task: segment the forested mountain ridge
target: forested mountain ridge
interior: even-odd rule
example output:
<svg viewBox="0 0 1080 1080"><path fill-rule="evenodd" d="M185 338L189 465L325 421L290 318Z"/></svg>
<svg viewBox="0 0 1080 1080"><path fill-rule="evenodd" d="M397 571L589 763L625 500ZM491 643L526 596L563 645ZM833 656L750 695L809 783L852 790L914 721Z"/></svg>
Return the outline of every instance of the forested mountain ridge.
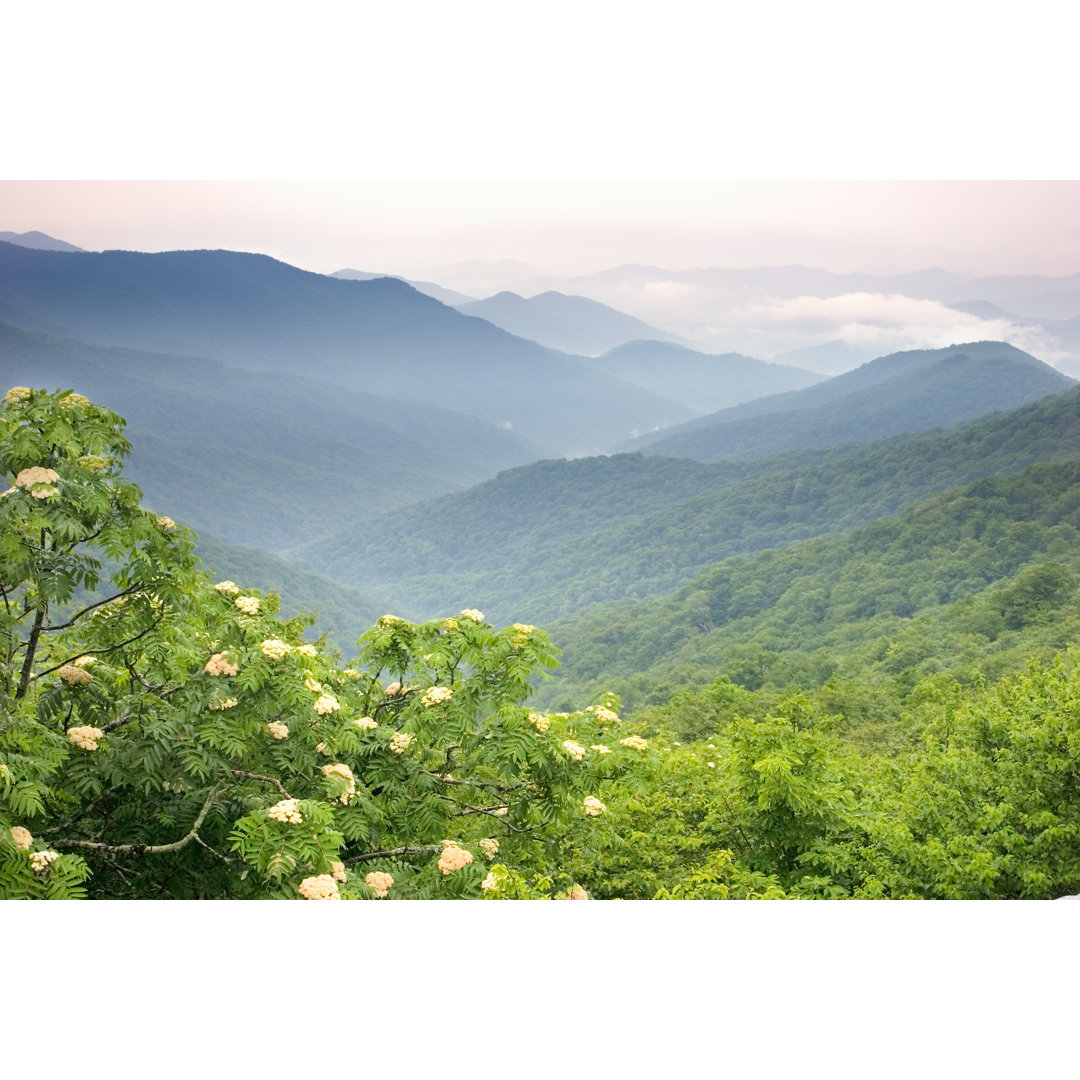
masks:
<svg viewBox="0 0 1080 1080"><path fill-rule="evenodd" d="M694 413L685 407L583 366L578 359L515 337L480 319L470 318L395 279L346 280L304 271L261 255L222 251L66 253L34 250L0 242L0 320L23 329L95 344L203 357L246 369L279 370L361 391L456 410L521 434L549 454L600 453L631 434L688 419Z"/></svg>
<svg viewBox="0 0 1080 1080"><path fill-rule="evenodd" d="M672 590L708 563L854 526L896 513L936 493L983 476L1012 473L1037 462L1067 460L1080 455L1080 387L1068 392L944 431L902 435L872 442L754 461L712 464L638 455L542 462L510 470L468 491L409 507L366 528L346 530L292 553L299 563L373 594L394 596L403 614L414 615L476 603L497 618L518 616L542 624L574 614L596 603Z"/></svg>
<svg viewBox="0 0 1080 1080"><path fill-rule="evenodd" d="M332 386L282 372L246 372L215 361L93 346L35 334L0 324L0 375L11 384L77 387L127 418L135 449L130 471L152 505L168 506L179 520L233 542L275 550L320 536L337 524L368 521L396 507L477 482L503 466L534 459L536 451L512 433L435 405L396 400Z"/></svg>
<svg viewBox="0 0 1080 1080"><path fill-rule="evenodd" d="M1023 351L1003 342L976 342L935 350L919 350L888 355L812 387L752 401L694 421L670 432L653 433L625 444L623 448L670 456L684 456L703 461L746 460L797 450L873 439L900 432L949 426L1067 389L1074 381Z"/></svg>
<svg viewBox="0 0 1080 1080"><path fill-rule="evenodd" d="M880 675L911 670L908 688L918 678L946 668L995 667L994 653L1006 653L1006 667L1034 650L1062 650L1080 630L1080 616L1073 602L1080 582L1080 459L1036 464L1014 476L990 477L934 497L904 513L840 535L820 537L716 563L670 595L597 607L552 628L553 637L564 651L557 679L542 689L543 700L557 708L561 695L603 688L620 694L628 705L665 701L675 691L701 686L724 674L753 689L766 685L811 687L873 669ZM1017 636L1026 627L1036 632Z"/></svg>

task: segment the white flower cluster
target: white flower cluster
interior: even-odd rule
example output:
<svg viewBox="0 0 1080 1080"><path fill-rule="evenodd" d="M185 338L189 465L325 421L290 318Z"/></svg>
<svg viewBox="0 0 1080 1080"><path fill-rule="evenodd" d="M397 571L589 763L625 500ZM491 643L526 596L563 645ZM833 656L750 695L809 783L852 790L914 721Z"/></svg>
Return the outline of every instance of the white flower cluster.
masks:
<svg viewBox="0 0 1080 1080"><path fill-rule="evenodd" d="M170 531L176 528L176 522L170 517L162 515L157 517L156 522L157 526L164 531Z"/></svg>
<svg viewBox="0 0 1080 1080"><path fill-rule="evenodd" d="M87 407L91 404L88 398L81 394L73 392L61 399L59 403L62 408L70 408L74 406Z"/></svg>
<svg viewBox="0 0 1080 1080"><path fill-rule="evenodd" d="M9 831L15 847L19 850L29 851L33 842L32 834L25 827L19 826L12 826Z"/></svg>
<svg viewBox="0 0 1080 1080"><path fill-rule="evenodd" d="M52 485L60 479L54 470L38 466L34 466L20 471L17 475L15 483L16 488L29 488L31 496L41 499L52 497L59 494L59 489Z"/></svg>
<svg viewBox="0 0 1080 1080"><path fill-rule="evenodd" d="M295 651L300 655L309 658L316 658L318 655L318 650L314 645L306 643L296 647Z"/></svg>
<svg viewBox="0 0 1080 1080"><path fill-rule="evenodd" d="M298 800L294 798L289 798L280 801L268 809L267 813L270 818L284 824L303 824L303 818L297 808Z"/></svg>
<svg viewBox="0 0 1080 1080"><path fill-rule="evenodd" d="M389 748L392 752L399 754L404 754L413 741L413 735L401 732L395 732L390 741Z"/></svg>
<svg viewBox="0 0 1080 1080"><path fill-rule="evenodd" d="M331 695L325 693L320 695L314 704L314 708L315 712L321 715L326 715L337 711L341 708L339 702Z"/></svg>
<svg viewBox="0 0 1080 1080"><path fill-rule="evenodd" d="M335 763L322 766L322 773L324 777L337 776L341 777L347 781L347 785L340 795L339 800L343 805L347 805L356 792L356 786L354 776L349 766L343 763Z"/></svg>
<svg viewBox="0 0 1080 1080"><path fill-rule="evenodd" d="M589 795L585 797L583 805L585 815L595 817L600 815L606 811L606 806L597 797Z"/></svg>
<svg viewBox="0 0 1080 1080"><path fill-rule="evenodd" d="M644 738L635 735L620 740L620 744L629 748L635 749L643 752L648 750L648 743Z"/></svg>
<svg viewBox="0 0 1080 1080"><path fill-rule="evenodd" d="M567 751L575 761L581 761L584 757L586 749L579 744L572 740L565 740L562 744L563 749Z"/></svg>
<svg viewBox="0 0 1080 1080"><path fill-rule="evenodd" d="M298 891L303 898L309 900L341 900L337 883L329 873L316 876L305 878L300 884Z"/></svg>
<svg viewBox="0 0 1080 1080"><path fill-rule="evenodd" d="M288 737L289 733L289 729L287 725L278 721L267 722L266 729L269 735L275 740L282 740Z"/></svg>
<svg viewBox="0 0 1080 1080"><path fill-rule="evenodd" d="M485 621L483 613L475 609L466 609L460 612L461 617L478 624L482 624Z"/></svg>
<svg viewBox="0 0 1080 1080"><path fill-rule="evenodd" d="M22 386L14 386L4 396L3 400L5 404L17 404L30 398L33 392L30 388Z"/></svg>
<svg viewBox="0 0 1080 1080"><path fill-rule="evenodd" d="M594 744L589 748L600 754L607 754L612 752L608 746L601 744Z"/></svg>
<svg viewBox="0 0 1080 1080"><path fill-rule="evenodd" d="M361 717L353 721L356 727L362 730L375 730L379 725L372 717Z"/></svg>
<svg viewBox="0 0 1080 1080"><path fill-rule="evenodd" d="M342 882L347 882L348 876L344 863L340 861L336 861L332 864L331 873L335 881Z"/></svg>
<svg viewBox="0 0 1080 1080"><path fill-rule="evenodd" d="M218 702L211 703L208 707L210 711L224 711L238 706L238 699L234 697L229 697Z"/></svg>
<svg viewBox="0 0 1080 1080"><path fill-rule="evenodd" d="M372 888L377 899L382 899L386 897L390 888L393 886L394 878L388 873L380 871L374 871L369 873L365 877L365 883L368 887Z"/></svg>
<svg viewBox="0 0 1080 1080"><path fill-rule="evenodd" d="M390 684L385 688L384 695L389 697L400 696L404 696L407 692L409 688L398 682L395 682Z"/></svg>
<svg viewBox="0 0 1080 1080"><path fill-rule="evenodd" d="M534 727L539 735L546 732L550 726L550 718L542 714L534 713L530 713L527 719Z"/></svg>
<svg viewBox="0 0 1080 1080"><path fill-rule="evenodd" d="M84 684L88 684L93 681L93 677L90 672L74 665L64 665L58 669L58 674L61 679L71 685Z"/></svg>
<svg viewBox="0 0 1080 1080"><path fill-rule="evenodd" d="M43 876L48 873L52 862L59 858L59 853L54 851L43 851L29 854L29 860L32 870L36 875Z"/></svg>
<svg viewBox="0 0 1080 1080"><path fill-rule="evenodd" d="M95 751L98 747L98 741L105 735L101 728L90 726L80 726L67 729L68 740L85 751Z"/></svg>
<svg viewBox="0 0 1080 1080"><path fill-rule="evenodd" d="M99 474L105 471L109 466L110 462L108 458L100 455L85 455L78 458L78 464L93 474Z"/></svg>
<svg viewBox="0 0 1080 1080"><path fill-rule="evenodd" d="M481 889L485 891L493 891L499 888L499 882L493 870L487 874L487 875L481 883Z"/></svg>
<svg viewBox="0 0 1080 1080"><path fill-rule="evenodd" d="M264 656L275 661L279 661L292 650L287 643L275 638L265 640L260 644L260 649Z"/></svg>
<svg viewBox="0 0 1080 1080"><path fill-rule="evenodd" d="M438 862L438 868L444 876L467 866L473 862L473 855L468 851L459 847L452 842L444 848Z"/></svg>
<svg viewBox="0 0 1080 1080"><path fill-rule="evenodd" d="M619 718L617 713L603 706L590 706L584 711L593 713L596 719L601 723L613 723L618 722Z"/></svg>
<svg viewBox="0 0 1080 1080"><path fill-rule="evenodd" d="M239 594L240 590L232 581L225 580L220 582L215 585L216 590L226 595L235 595Z"/></svg>
<svg viewBox="0 0 1080 1080"><path fill-rule="evenodd" d="M498 817L502 817L506 816L509 810L509 806L503 805L496 808L493 812L494 816Z"/></svg>
<svg viewBox="0 0 1080 1080"><path fill-rule="evenodd" d="M91 666L97 662L95 657L91 655L83 655L72 662L73 666L80 668L85 668Z"/></svg>
<svg viewBox="0 0 1080 1080"><path fill-rule="evenodd" d="M237 596L234 602L235 607L244 614L252 616L258 614L260 606L260 602L258 598L245 596Z"/></svg>
<svg viewBox="0 0 1080 1080"><path fill-rule="evenodd" d="M478 841L478 845L485 857L489 860L493 859L499 852L499 843L497 839L491 838L483 838Z"/></svg>
<svg viewBox="0 0 1080 1080"><path fill-rule="evenodd" d="M426 707L431 707L452 699L453 692L450 688L446 687L433 686L426 691L422 698L422 704Z"/></svg>
<svg viewBox="0 0 1080 1080"><path fill-rule="evenodd" d="M589 900L590 898L586 890L579 885L574 884L565 894L560 894L555 898L558 900L568 900L572 901Z"/></svg>
<svg viewBox="0 0 1080 1080"><path fill-rule="evenodd" d="M228 661L225 653L215 653L206 664L204 670L212 676L219 676L223 675L234 676L238 673L238 665Z"/></svg>
<svg viewBox="0 0 1080 1080"><path fill-rule="evenodd" d="M322 685L309 673L307 673L305 679L305 686L311 693L321 694L323 690Z"/></svg>

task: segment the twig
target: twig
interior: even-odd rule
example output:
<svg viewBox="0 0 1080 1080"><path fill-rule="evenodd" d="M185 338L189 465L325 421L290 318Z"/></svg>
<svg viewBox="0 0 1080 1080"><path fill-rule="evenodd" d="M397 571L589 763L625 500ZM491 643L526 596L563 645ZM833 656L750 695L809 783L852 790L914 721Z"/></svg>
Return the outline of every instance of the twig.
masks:
<svg viewBox="0 0 1080 1080"><path fill-rule="evenodd" d="M250 779L263 781L275 785L285 798L292 798L292 797L277 778L248 772L236 769L232 769L232 774L238 776Z"/></svg>

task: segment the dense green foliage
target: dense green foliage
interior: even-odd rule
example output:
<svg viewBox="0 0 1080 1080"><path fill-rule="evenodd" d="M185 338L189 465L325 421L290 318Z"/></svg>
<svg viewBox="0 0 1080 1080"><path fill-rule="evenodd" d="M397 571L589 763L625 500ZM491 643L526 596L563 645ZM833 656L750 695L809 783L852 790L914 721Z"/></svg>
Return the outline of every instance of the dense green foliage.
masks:
<svg viewBox="0 0 1080 1080"><path fill-rule="evenodd" d="M554 664L554 651L545 633L522 623L496 631L476 610L422 626L385 615L360 640L358 657L347 667L301 636L305 620L277 618L277 597L211 580L198 569L187 529L142 507L139 489L119 472L128 448L120 417L74 393L51 394L18 386L7 393L0 415L0 467L12 483L0 503L0 897L379 897L544 896L575 887L562 868L604 810L593 793L601 784L632 773L640 754L629 746L586 760L578 742L598 742L619 718L605 707L541 721L522 706L533 676ZM104 590L101 600L80 604L79 595Z"/></svg>
<svg viewBox="0 0 1080 1080"><path fill-rule="evenodd" d="M641 438L627 450L649 445L645 452L707 461L755 459L807 448L832 446L880 438L889 434L948 426L1067 390L1075 381L1010 345L999 342L976 342L935 350L918 350L879 358L857 369L807 389L764 398L691 422L681 428Z"/></svg>
<svg viewBox="0 0 1080 1080"><path fill-rule="evenodd" d="M520 615L542 623L577 615L596 603L671 591L714 562L865 523L897 512L934 494L984 476L1011 473L1039 461L1065 460L1080 455L1080 388L942 432L914 434L756 462L712 464L637 455L541 462L508 471L470 491L409 507L364 529L353 528L296 552L297 561L372 595L392 596L404 610L422 618L472 598L499 619Z"/></svg>
<svg viewBox="0 0 1080 1080"><path fill-rule="evenodd" d="M846 535L819 538L718 563L670 596L598 608L553 630L564 651L561 675L542 692L548 702L601 684L618 692L630 706L663 701L671 693L725 674L754 690L764 685L809 687L854 675L905 684L931 672L1017 661L1017 651L1065 647L1080 629L1074 599L1080 560L1080 461L1034 465L1015 477L986 478L961 490L938 496L894 519L879 521ZM870 711L880 720L890 716L888 693Z"/></svg>

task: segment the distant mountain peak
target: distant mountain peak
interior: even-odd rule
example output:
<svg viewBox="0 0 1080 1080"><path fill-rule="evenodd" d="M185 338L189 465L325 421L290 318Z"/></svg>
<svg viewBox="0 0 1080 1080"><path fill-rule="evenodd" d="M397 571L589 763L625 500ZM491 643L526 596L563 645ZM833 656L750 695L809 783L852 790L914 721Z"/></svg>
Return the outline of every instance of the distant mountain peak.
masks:
<svg viewBox="0 0 1080 1080"><path fill-rule="evenodd" d="M84 249L55 238L36 230L32 230L21 234L9 231L0 232L0 241L12 243L19 246L42 250L73 252L82 252Z"/></svg>

